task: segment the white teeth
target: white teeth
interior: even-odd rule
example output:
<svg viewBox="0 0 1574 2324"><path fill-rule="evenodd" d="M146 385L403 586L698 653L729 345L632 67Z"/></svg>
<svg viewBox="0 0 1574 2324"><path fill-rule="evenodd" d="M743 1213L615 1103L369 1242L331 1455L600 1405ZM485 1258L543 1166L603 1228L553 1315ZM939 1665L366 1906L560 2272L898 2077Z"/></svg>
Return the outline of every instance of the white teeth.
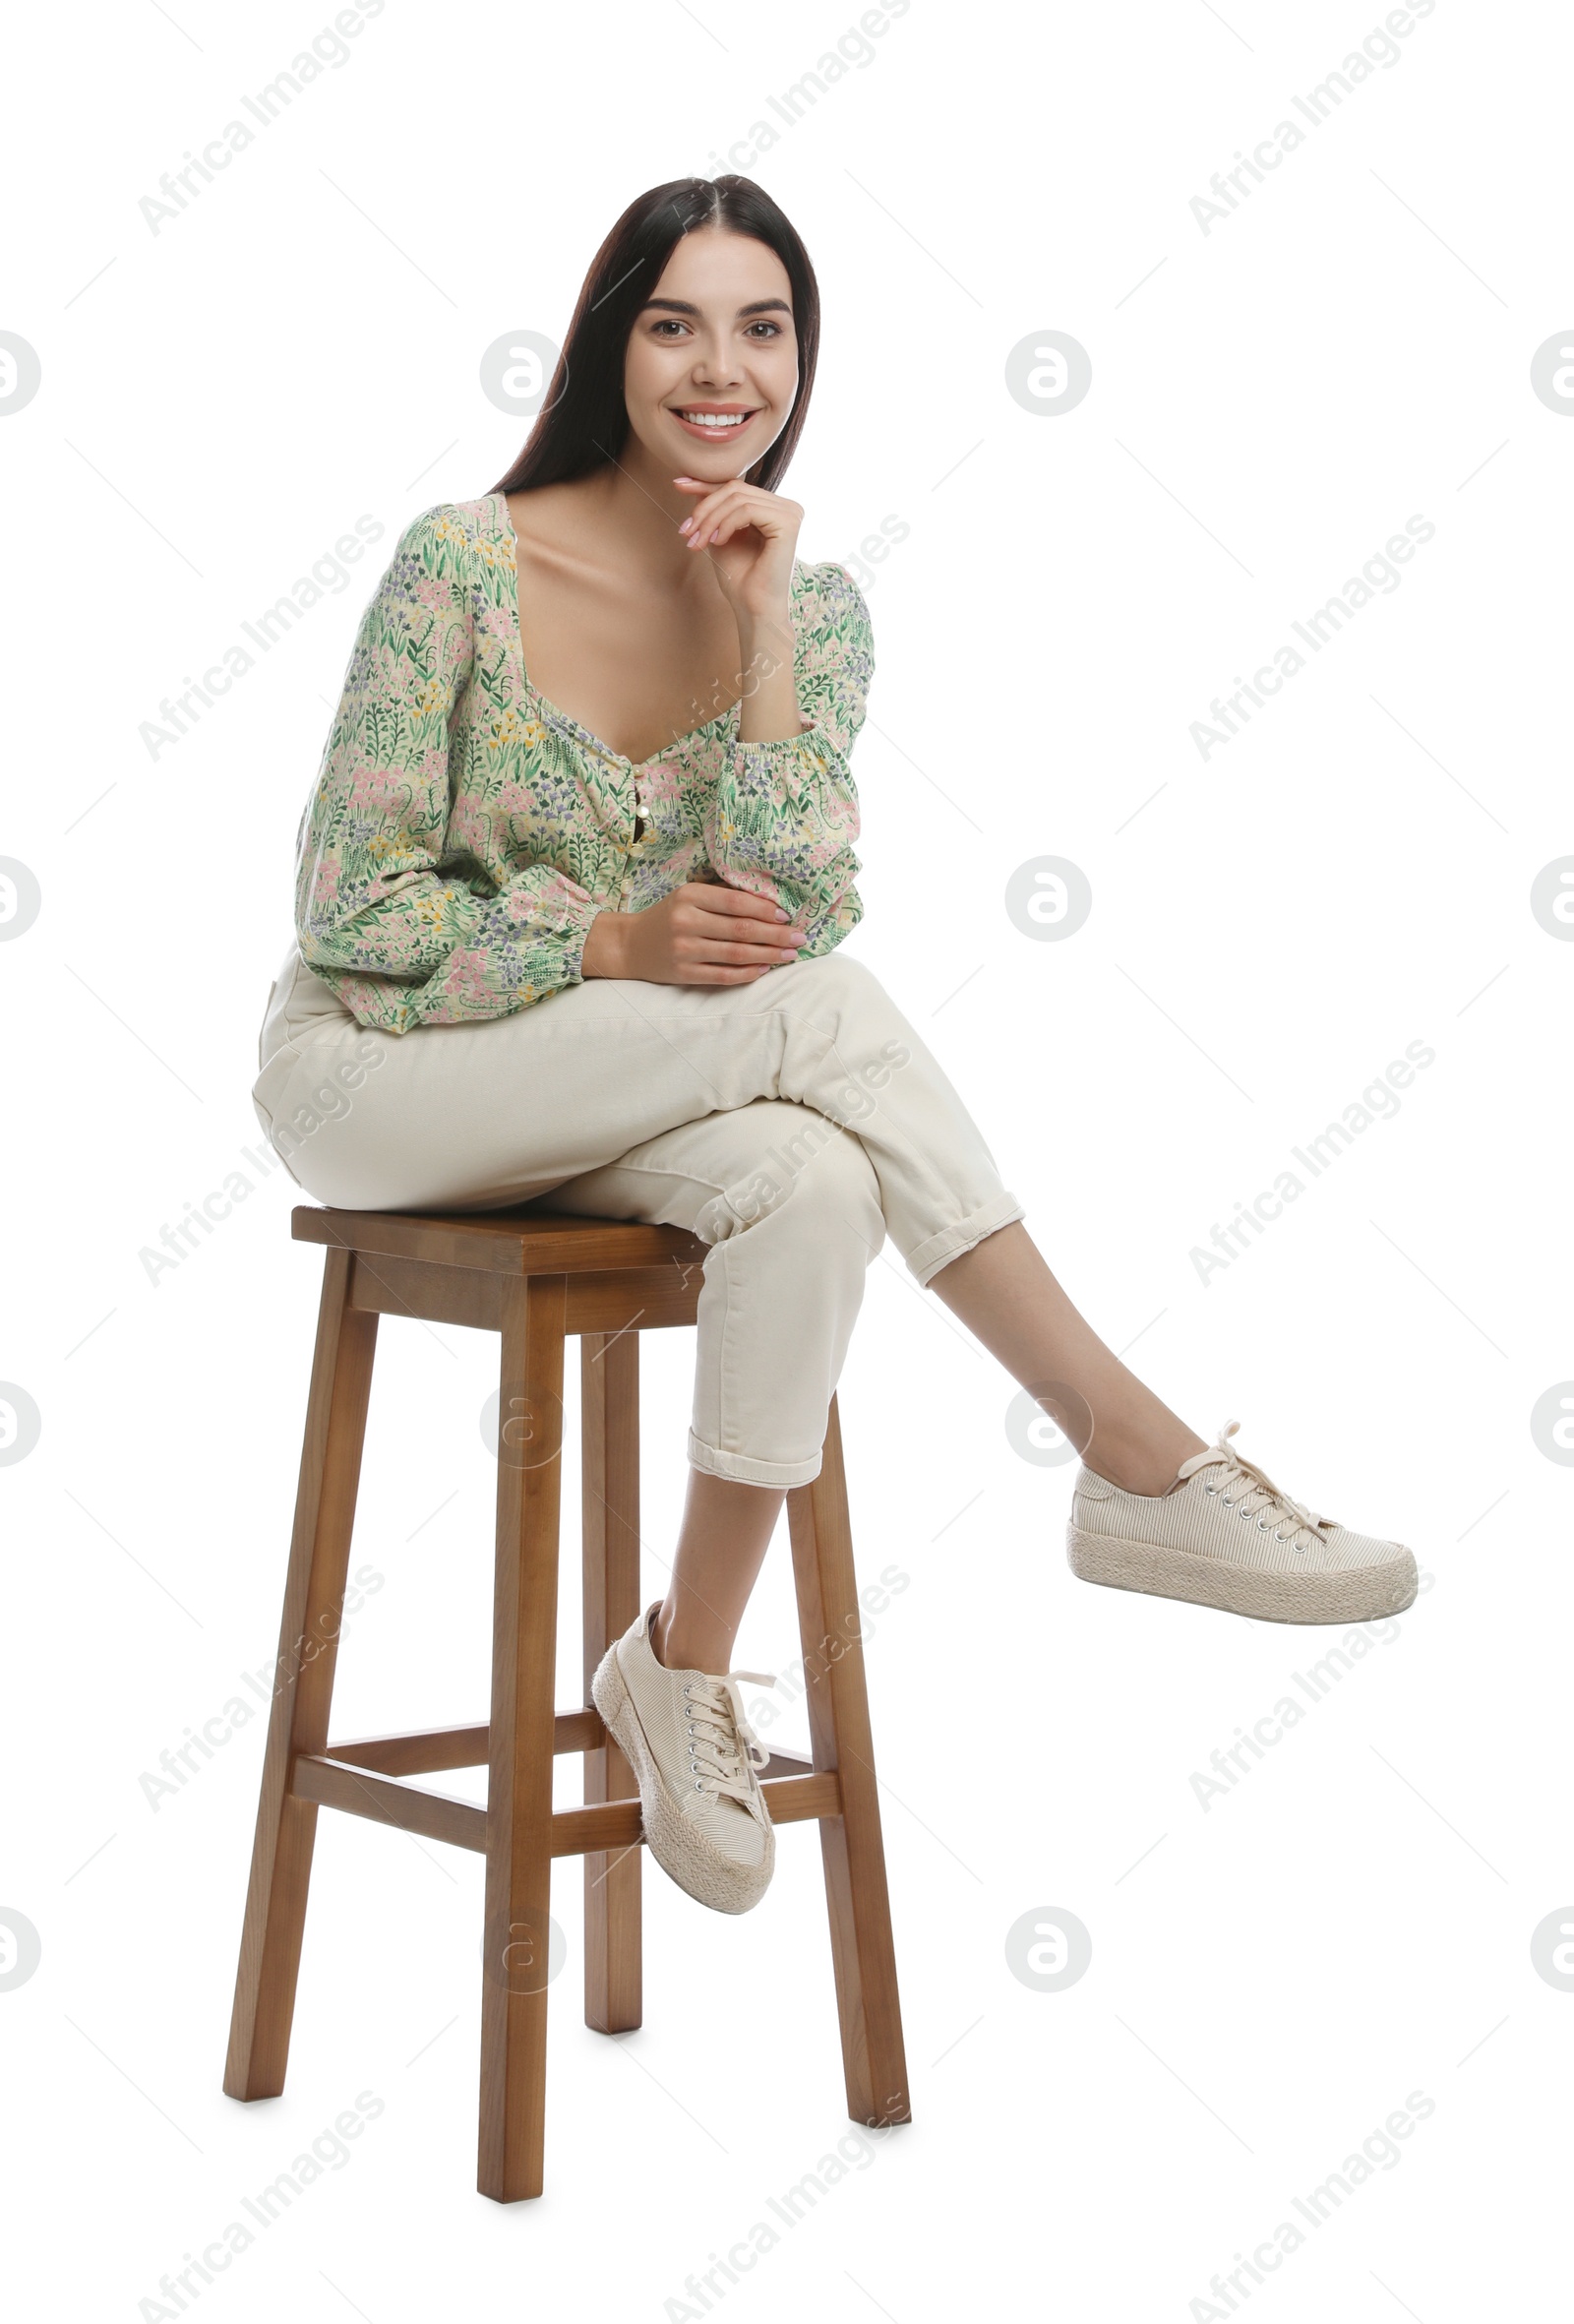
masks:
<svg viewBox="0 0 1574 2324"><path fill-rule="evenodd" d="M725 415L692 412L679 414L692 424L722 430L743 425L753 413L741 413Z"/></svg>

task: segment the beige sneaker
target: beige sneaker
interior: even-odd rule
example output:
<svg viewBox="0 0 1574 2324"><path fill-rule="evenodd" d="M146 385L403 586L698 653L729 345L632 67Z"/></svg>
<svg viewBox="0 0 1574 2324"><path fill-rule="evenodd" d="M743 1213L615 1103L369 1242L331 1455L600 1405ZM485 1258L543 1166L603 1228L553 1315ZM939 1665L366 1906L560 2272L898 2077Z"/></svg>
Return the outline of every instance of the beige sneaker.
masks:
<svg viewBox="0 0 1574 2324"><path fill-rule="evenodd" d="M1252 1618L1309 1623L1364 1621L1403 1611L1418 1595L1415 1556L1403 1545L1355 1533L1285 1496L1259 1467L1242 1459L1229 1444L1240 1424L1228 1420L1213 1446L1183 1462L1167 1492L1151 1497L1125 1492L1083 1464L1076 1479L1067 1535L1068 1560L1080 1578L1101 1584L1182 1599Z"/></svg>
<svg viewBox="0 0 1574 2324"><path fill-rule="evenodd" d="M745 1719L739 1682L774 1686L775 1677L749 1671L714 1677L694 1669L666 1669L655 1656L649 1636L657 1601L605 1655L592 1680L592 1701L638 1781L645 1841L658 1864L680 1887L699 1902L724 1913L742 1914L760 1901L774 1869L774 1833L757 1773L769 1757Z"/></svg>

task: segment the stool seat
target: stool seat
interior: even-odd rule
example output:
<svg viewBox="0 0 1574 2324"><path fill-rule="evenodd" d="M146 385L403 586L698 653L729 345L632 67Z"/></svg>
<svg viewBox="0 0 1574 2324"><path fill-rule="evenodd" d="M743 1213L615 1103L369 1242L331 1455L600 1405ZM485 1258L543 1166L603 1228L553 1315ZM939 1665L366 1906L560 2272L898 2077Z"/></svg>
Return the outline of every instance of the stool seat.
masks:
<svg viewBox="0 0 1574 2324"><path fill-rule="evenodd" d="M559 1214L527 1204L501 1211L410 1213L295 1207L293 1238L325 1247L324 1278L224 2089L241 2101L279 2095L284 2083L319 1807L331 1807L483 1854L486 1879L478 2188L500 2202L537 2196L543 2187L550 1870L555 1857L585 1859L585 2023L610 2034L641 2023L640 1808L633 1774L589 1699L592 1672L640 1612L638 1354L644 1329L694 1324L707 1246L683 1229ZM486 1722L331 1743L332 1690L380 1316L389 1315L496 1330L501 1339L491 1707ZM787 1494L812 1751L773 1751L760 1779L773 1824L818 1823L849 2114L871 2126L911 2118L837 1407L831 1397L819 1476ZM561 1712L554 1705L566 1339L580 1338L583 1702ZM408 1777L484 1764L489 1772L486 1807L407 1783ZM583 1754L584 1805L554 1810L551 1762L558 1753Z"/></svg>
<svg viewBox="0 0 1574 2324"><path fill-rule="evenodd" d="M373 1254L395 1255L503 1273L579 1272L662 1263L669 1258L703 1260L707 1246L684 1229L642 1222L593 1219L521 1205L500 1210L436 1213L362 1212L301 1206L291 1214L294 1239Z"/></svg>

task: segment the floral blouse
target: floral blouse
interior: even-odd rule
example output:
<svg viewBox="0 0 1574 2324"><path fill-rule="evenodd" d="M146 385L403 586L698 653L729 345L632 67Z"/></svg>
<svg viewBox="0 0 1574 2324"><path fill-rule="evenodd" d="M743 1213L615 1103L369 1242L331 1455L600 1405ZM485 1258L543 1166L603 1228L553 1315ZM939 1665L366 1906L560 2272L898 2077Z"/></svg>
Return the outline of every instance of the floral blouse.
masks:
<svg viewBox="0 0 1574 2324"><path fill-rule="evenodd" d="M512 1014L580 980L583 940L598 910L639 911L687 882L712 880L776 900L809 935L798 957L824 954L857 925L864 909L854 887L859 809L847 756L863 722L874 654L868 610L858 586L839 564L795 565L791 586L797 696L812 724L790 740L741 741L737 703L636 766L537 693L523 666L513 523L501 494L426 510L407 525L358 628L339 704L296 840L295 921L301 955L362 1024L391 1032Z"/></svg>

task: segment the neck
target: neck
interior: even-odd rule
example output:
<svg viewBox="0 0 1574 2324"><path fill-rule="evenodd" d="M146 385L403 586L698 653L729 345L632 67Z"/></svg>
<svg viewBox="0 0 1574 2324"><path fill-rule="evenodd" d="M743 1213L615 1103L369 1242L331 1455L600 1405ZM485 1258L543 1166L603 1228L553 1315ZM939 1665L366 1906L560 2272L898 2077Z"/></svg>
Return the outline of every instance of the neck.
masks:
<svg viewBox="0 0 1574 2324"><path fill-rule="evenodd" d="M652 578L673 582L694 572L698 561L679 529L701 496L677 489L672 474L632 433L617 459L585 481L586 496L608 533L617 539L622 559L636 564Z"/></svg>

